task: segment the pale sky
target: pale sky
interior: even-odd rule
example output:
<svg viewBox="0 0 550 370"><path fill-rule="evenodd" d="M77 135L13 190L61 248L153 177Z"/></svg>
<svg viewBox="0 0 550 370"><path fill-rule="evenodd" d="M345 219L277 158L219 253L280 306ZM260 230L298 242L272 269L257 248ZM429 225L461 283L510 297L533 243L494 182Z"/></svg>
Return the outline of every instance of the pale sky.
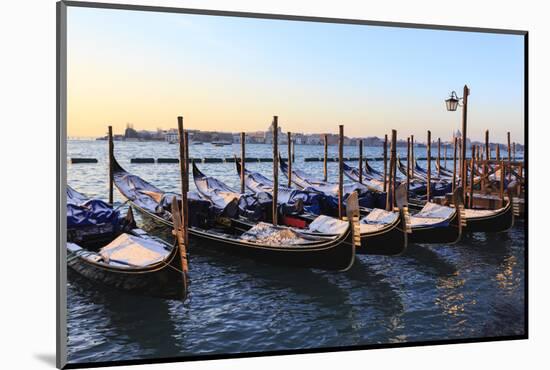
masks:
<svg viewBox="0 0 550 370"><path fill-rule="evenodd" d="M413 133L418 141L425 141L426 130L430 129L433 137L448 140L461 123L461 112L446 112L444 101L452 89L461 95L464 83L471 88L468 110L468 137L473 140L482 140L485 129L490 129L491 141L504 142L509 130L513 141L524 143L524 51L523 36L273 20L68 7L68 135L85 137L105 135L108 124L113 125L115 133L122 133L127 123L132 123L136 129L172 128L177 126L176 116L183 115L186 128L237 132L264 130L269 126L273 115L277 115L284 131L311 133L337 133L339 124L344 124L346 136L382 136L396 128L400 139Z"/></svg>

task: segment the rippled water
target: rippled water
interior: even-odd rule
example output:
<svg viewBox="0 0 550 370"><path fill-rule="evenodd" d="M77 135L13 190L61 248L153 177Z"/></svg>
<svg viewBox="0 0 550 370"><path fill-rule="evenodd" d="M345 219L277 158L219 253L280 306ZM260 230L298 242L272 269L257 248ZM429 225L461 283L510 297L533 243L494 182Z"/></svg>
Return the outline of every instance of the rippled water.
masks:
<svg viewBox="0 0 550 370"><path fill-rule="evenodd" d="M453 245L410 245L406 253L400 257L359 256L351 270L340 273L272 266L202 248L190 247L190 295L186 302L140 297L106 289L69 271L68 280L68 349L70 362L87 362L292 349L516 335L524 334L524 224L519 220L511 231L500 234L474 233ZM177 157L178 146L165 143L115 142L115 154L122 166L165 190L177 191L180 187L178 164L129 164L131 157ZM74 188L91 196L107 199L106 141L69 141L67 157L95 157L100 161L96 164L68 164L68 181ZM319 176L322 172L322 162L304 163L302 157L322 156L323 146L296 146L296 166ZM203 164L199 167L207 174L216 176L238 189L239 180L233 164ZM190 157L229 157L241 150L239 146L217 147L206 144L190 147ZM267 145L247 145L247 155L253 157L270 157L271 147ZM271 175L272 163L249 163L248 167ZM337 163L329 163L331 179L336 179ZM357 148L345 147L345 156L357 156ZM380 148L367 148L365 154L380 156ZM119 204L122 198L115 192L115 199ZM329 152L336 155L336 147L331 147ZM281 146L281 152L285 155L287 146ZM371 162L376 168L381 162ZM424 155L419 148L417 155Z"/></svg>

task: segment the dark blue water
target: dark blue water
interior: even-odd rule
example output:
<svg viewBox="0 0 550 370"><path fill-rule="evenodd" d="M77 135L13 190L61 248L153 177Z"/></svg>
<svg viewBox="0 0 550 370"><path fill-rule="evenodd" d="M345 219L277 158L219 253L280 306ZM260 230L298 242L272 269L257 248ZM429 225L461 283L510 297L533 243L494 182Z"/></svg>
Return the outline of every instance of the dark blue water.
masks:
<svg viewBox="0 0 550 370"><path fill-rule="evenodd" d="M185 302L149 298L108 290L69 271L68 294L68 350L70 362L87 362L274 350L407 342L524 334L524 225L520 220L510 232L499 234L474 233L455 245L410 245L406 253L398 257L360 256L350 271L339 273L272 266L208 250L207 246L190 245L190 296ZM178 165L129 165L130 157L177 157L177 146L163 143L134 143L116 142L116 154L123 166L166 190L178 190ZM107 172L105 164L106 142L69 142L68 157L95 157L101 160L98 164L68 165L69 184L90 195L105 198L107 194ZM237 187L239 180L232 164L203 164L200 169ZM297 146L297 166L315 174L321 174L322 163L304 163L301 157L322 156L322 147ZM236 146L219 148L206 145L191 147L191 157L231 156L239 150ZM247 146L249 156L268 157L271 149L268 145ZM272 163L249 164L270 176ZM336 164L330 163L331 178L336 179ZM366 153L379 156L380 148L369 148ZM349 147L345 155L356 156L356 148Z"/></svg>

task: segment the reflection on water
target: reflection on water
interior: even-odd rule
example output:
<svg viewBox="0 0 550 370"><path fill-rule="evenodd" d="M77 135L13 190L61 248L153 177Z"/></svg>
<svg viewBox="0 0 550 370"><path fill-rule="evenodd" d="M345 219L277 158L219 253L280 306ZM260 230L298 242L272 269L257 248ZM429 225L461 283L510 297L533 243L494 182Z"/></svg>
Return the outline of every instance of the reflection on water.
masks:
<svg viewBox="0 0 550 370"><path fill-rule="evenodd" d="M207 354L389 343L523 334L524 327L524 224L520 222L506 234L473 233L454 245L410 245L405 254L398 257L358 256L355 264L348 272L340 273L272 266L210 250L203 245L190 245L190 296L186 302L139 297L107 289L69 272L68 293L68 346L70 362L84 362ZM164 143L135 143L115 142L115 152L123 166L168 191L179 191L178 165L131 165L128 160L133 157L177 157L177 146ZM98 164L68 165L68 182L82 192L105 199L107 194L106 142L68 142L68 157L94 157L100 159ZM322 146L297 146L296 165L318 176L322 175L322 163L303 163L303 157L322 156ZM200 168L237 188L239 181L233 164L203 164ZM206 144L190 148L192 157L230 157L241 149L235 147L215 147ZM270 146L250 145L247 150L249 156L270 157ZM250 163L249 167L271 176L272 163ZM336 180L337 163L330 163L329 175ZM370 155L380 155L380 148L370 148L364 151ZM357 156L356 148L346 147L346 156ZM122 200L115 191L115 199L119 204ZM336 148L330 148L332 154L336 155ZM381 162L371 162L376 168Z"/></svg>

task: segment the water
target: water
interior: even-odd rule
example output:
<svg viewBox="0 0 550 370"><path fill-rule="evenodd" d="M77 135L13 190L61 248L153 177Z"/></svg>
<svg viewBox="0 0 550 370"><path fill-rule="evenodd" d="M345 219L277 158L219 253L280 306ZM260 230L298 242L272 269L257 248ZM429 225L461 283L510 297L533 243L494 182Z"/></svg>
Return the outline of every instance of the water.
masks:
<svg viewBox="0 0 550 370"><path fill-rule="evenodd" d="M351 270L341 273L273 266L201 248L190 248L190 295L186 302L140 297L106 289L69 271L68 282L68 350L70 362L87 362L311 348L518 335L524 334L524 224L519 220L511 231L500 234L474 233L455 245L410 245L406 253L400 257L359 256ZM129 164L131 157L177 157L178 146L165 143L115 142L115 155L124 168L143 177L164 190L176 191L180 188L178 164ZM81 192L103 199L107 197L106 141L69 141L67 157L95 157L100 161L96 164L68 165L68 183ZM296 166L318 176L322 175L322 162L303 162L303 157L322 156L323 146L296 146ZM238 189L239 181L234 164L201 164L201 171L219 178ZM240 146L216 147L206 144L190 147L190 157L229 157L240 152ZM247 155L251 157L271 157L270 145L247 145ZM272 163L246 163L249 168L271 175ZM329 163L329 178L336 180L337 163ZM381 148L366 148L365 155L380 156ZM356 147L345 147L345 156L358 156ZM120 203L122 199L115 189L115 202ZM335 156L337 148L331 147L328 154ZM286 146L281 146L281 153L286 157ZM373 167L381 166L381 162L372 162ZM424 155L422 149L417 149L417 155ZM403 156L407 149L399 148Z"/></svg>

